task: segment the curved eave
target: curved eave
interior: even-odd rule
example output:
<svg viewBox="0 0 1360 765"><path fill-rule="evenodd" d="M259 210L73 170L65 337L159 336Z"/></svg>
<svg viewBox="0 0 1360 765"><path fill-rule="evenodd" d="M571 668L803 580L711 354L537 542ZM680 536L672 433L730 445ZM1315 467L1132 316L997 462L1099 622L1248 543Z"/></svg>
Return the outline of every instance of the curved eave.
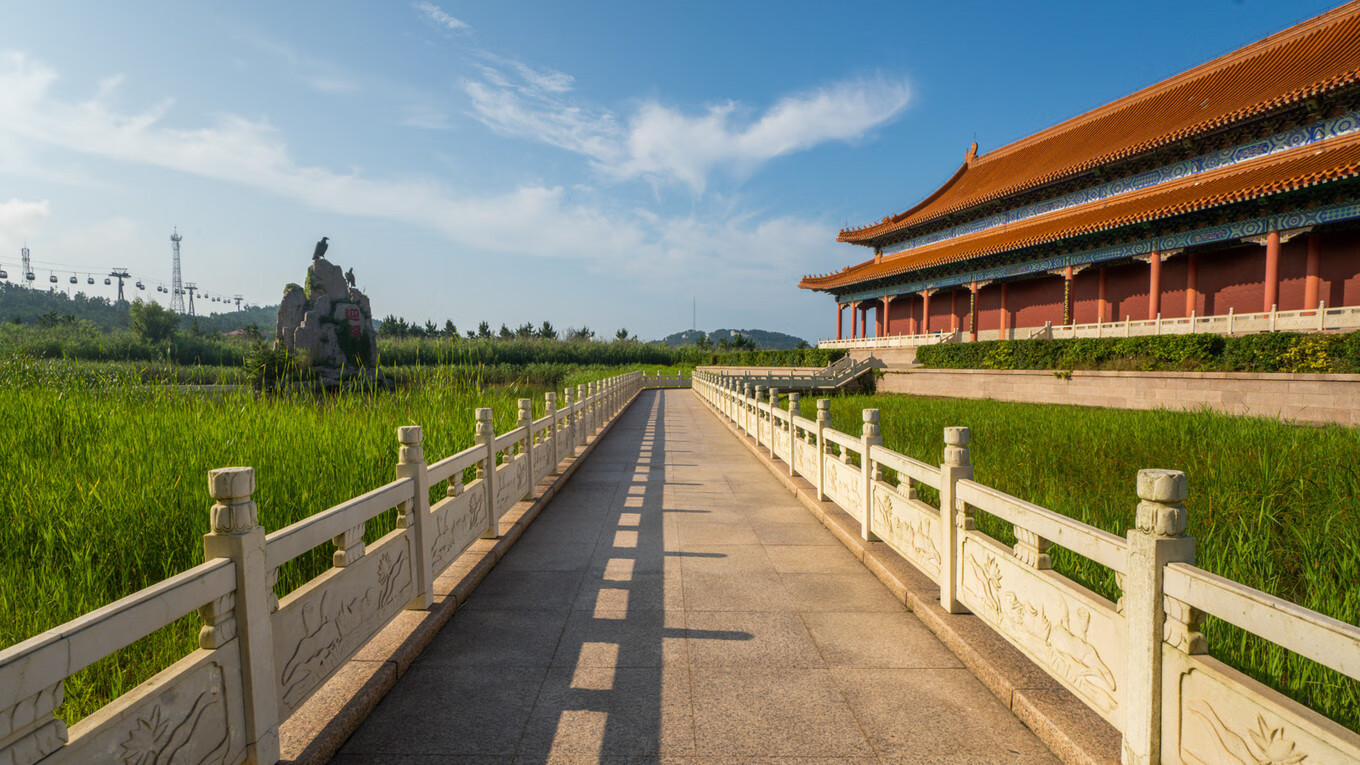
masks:
<svg viewBox="0 0 1360 765"><path fill-rule="evenodd" d="M1258 118L1360 82L1360 3L1353 2L1336 9L973 160L930 197L909 210L861 228L841 230L837 240L873 246L884 238L965 210L1075 177L1098 167L1128 159L1247 120ZM1184 105L1203 101L1220 101L1213 113L1199 120ZM1114 145L1093 145L1108 133L1119 134L1121 125L1135 125ZM1262 98L1263 84L1275 83L1284 91Z"/></svg>
<svg viewBox="0 0 1360 765"><path fill-rule="evenodd" d="M1033 219L936 243L876 262L870 261L830 274L803 277L799 285L802 289L831 290L924 268L1013 251L1070 238L1168 218L1212 208L1294 191L1360 176L1360 134L1353 134L1330 142L1257 159L1125 195L1067 209Z"/></svg>

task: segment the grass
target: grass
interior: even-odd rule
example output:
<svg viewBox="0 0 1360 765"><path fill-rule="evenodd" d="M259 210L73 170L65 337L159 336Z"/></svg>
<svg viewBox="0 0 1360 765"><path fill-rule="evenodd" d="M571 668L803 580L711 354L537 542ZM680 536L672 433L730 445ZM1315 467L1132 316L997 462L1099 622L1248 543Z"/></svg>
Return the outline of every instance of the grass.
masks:
<svg viewBox="0 0 1360 765"><path fill-rule="evenodd" d="M137 366L43 361L14 357L0 361L0 443L8 443L0 499L0 647L17 643L200 563L211 501L205 486L209 469L242 464L256 468L260 523L271 532L393 479L398 447L395 429L404 424L423 424L427 460L434 461L473 444L475 407L493 407L497 432L514 428L517 398L533 398L536 418L543 415L545 387L514 382L489 388L466 370L445 367L424 370L418 380L393 392L327 397L291 396L257 398L245 389L204 395L172 386L146 384ZM193 650L201 621L192 614L67 680L62 717L69 723L82 718ZM282 569L279 593L293 589L330 567L330 546L323 546ZM559 382L572 385L621 373L616 367L570 370ZM394 527L393 511L370 523L367 538L374 539Z"/></svg>
<svg viewBox="0 0 1360 765"><path fill-rule="evenodd" d="M1351 624L1360 622L1360 430L1332 426L1317 428L1210 412L1137 411L1003 402L878 395L833 398L831 413L836 429L858 435L863 408L879 408L884 446L933 465L941 462L945 426L968 426L971 431L971 457L977 481L1122 537L1135 521L1135 473L1144 467L1180 470L1187 474L1188 533L1198 540L1197 566ZM1212 655L1351 728L1360 732L1360 683L1213 618L1204 626ZM1112 571L1055 546L1053 568L1113 600L1119 595ZM979 528L1007 544L1015 543L1011 526L979 512ZM803 412L814 411L815 403L804 402Z"/></svg>

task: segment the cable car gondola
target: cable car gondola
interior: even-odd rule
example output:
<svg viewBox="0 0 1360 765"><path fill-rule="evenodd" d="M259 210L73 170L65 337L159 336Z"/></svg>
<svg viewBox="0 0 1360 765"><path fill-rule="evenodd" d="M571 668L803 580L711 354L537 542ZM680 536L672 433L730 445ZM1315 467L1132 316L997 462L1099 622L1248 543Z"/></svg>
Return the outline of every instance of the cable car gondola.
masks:
<svg viewBox="0 0 1360 765"><path fill-rule="evenodd" d="M73 275L73 276L69 277L69 281L71 284L75 284L79 283L77 277Z"/></svg>
<svg viewBox="0 0 1360 765"><path fill-rule="evenodd" d="M106 278L104 279L104 283L107 287L108 286L112 284L112 282L110 278Z"/></svg>
<svg viewBox="0 0 1360 765"><path fill-rule="evenodd" d="M7 279L8 275L6 271L2 269L0 269L0 279Z"/></svg>
<svg viewBox="0 0 1360 765"><path fill-rule="evenodd" d="M91 285L95 284L95 281L93 277L87 275L87 284ZM105 283L108 283L107 279Z"/></svg>
<svg viewBox="0 0 1360 765"><path fill-rule="evenodd" d="M25 279L30 282L35 281L36 276L33 272L29 272L25 275Z"/></svg>
<svg viewBox="0 0 1360 765"><path fill-rule="evenodd" d="M144 290L145 288L144 283L140 280L135 283L136 288L140 290Z"/></svg>

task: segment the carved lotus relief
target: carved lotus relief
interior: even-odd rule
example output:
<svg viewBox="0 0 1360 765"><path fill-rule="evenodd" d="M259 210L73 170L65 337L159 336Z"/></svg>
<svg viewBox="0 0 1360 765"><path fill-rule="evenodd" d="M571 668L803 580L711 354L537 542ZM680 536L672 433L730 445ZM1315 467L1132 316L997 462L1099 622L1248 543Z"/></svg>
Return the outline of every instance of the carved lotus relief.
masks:
<svg viewBox="0 0 1360 765"><path fill-rule="evenodd" d="M1286 736L1284 725L1274 726L1268 724L1264 716L1258 713L1255 726L1234 731L1219 716L1207 701L1199 700L1188 705L1189 711L1204 721L1211 729L1215 743L1223 755L1243 765L1295 765L1305 760L1308 755L1304 753L1295 753L1296 743Z"/></svg>
<svg viewBox="0 0 1360 765"><path fill-rule="evenodd" d="M127 736L120 744L119 759L126 765L163 765L183 763L220 763L227 759L231 731L225 724L221 694L222 682L220 666L212 665L208 688L195 697L187 710L176 704L176 694L168 694L144 716L137 716Z"/></svg>

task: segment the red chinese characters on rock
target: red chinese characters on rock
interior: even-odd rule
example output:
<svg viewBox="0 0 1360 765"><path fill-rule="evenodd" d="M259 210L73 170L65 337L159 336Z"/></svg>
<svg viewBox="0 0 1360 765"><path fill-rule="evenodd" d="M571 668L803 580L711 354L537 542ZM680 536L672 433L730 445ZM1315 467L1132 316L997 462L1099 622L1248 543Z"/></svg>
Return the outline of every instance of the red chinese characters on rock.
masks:
<svg viewBox="0 0 1360 765"><path fill-rule="evenodd" d="M347 307L345 310L345 316L349 323L349 327L351 336L356 337L361 335L361 315L359 307Z"/></svg>

